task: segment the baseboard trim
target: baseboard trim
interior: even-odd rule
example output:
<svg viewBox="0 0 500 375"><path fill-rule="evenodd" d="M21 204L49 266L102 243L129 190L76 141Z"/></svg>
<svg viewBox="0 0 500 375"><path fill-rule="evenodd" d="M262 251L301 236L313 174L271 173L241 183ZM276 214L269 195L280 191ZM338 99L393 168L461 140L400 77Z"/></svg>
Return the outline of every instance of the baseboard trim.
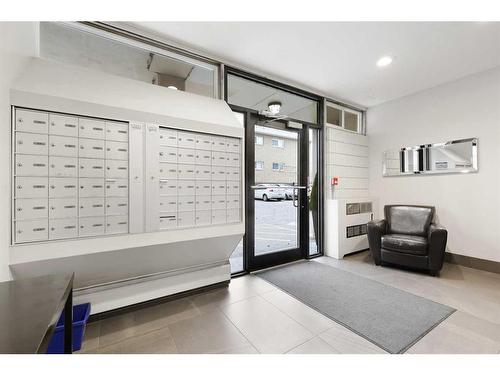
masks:
<svg viewBox="0 0 500 375"><path fill-rule="evenodd" d="M229 280L185 291L162 297L161 297L146 301L106 311L89 316L89 322L93 322L112 317L135 311L141 309L154 306L174 300L220 288L227 287L230 282Z"/></svg>
<svg viewBox="0 0 500 375"><path fill-rule="evenodd" d="M500 274L500 262L498 262L467 256L457 254L449 253L445 253L445 261L449 263L480 270Z"/></svg>

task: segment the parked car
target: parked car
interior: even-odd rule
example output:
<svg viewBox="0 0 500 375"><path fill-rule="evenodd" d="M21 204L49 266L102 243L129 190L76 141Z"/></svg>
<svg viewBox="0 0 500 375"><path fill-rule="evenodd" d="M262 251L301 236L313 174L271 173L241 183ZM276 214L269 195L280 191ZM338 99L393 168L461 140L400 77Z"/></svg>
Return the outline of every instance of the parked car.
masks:
<svg viewBox="0 0 500 375"><path fill-rule="evenodd" d="M293 187L292 185L286 184L276 184L280 187L284 189L285 193L285 199L288 200L292 200L294 196L295 193L296 195L296 192Z"/></svg>
<svg viewBox="0 0 500 375"><path fill-rule="evenodd" d="M262 199L263 201L276 200L282 200L286 199L285 190L281 188L275 184L258 184L255 189L255 199Z"/></svg>

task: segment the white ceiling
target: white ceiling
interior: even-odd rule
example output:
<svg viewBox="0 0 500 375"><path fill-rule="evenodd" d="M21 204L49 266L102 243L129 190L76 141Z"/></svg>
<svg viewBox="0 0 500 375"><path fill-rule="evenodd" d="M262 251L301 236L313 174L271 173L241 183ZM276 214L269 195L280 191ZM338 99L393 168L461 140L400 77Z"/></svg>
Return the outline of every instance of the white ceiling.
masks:
<svg viewBox="0 0 500 375"><path fill-rule="evenodd" d="M340 22L306 23L274 22L268 23L252 22L139 22L132 25L231 63L309 88L328 96L349 101L368 107L485 70L500 66L500 22L425 22L417 23L395 22ZM395 56L393 64L383 69L376 67L375 62L383 55Z"/></svg>

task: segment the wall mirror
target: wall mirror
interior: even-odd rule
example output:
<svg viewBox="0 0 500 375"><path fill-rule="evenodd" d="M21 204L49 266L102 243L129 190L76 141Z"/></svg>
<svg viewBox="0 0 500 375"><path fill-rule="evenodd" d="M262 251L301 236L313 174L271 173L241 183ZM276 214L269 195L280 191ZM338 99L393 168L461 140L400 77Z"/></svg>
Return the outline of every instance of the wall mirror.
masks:
<svg viewBox="0 0 500 375"><path fill-rule="evenodd" d="M421 174L467 173L478 171L477 150L478 145L477 138L469 138L467 139L455 140L442 143L428 144L409 147L404 147L398 150L389 150L384 152L383 157L383 176L397 176Z"/></svg>

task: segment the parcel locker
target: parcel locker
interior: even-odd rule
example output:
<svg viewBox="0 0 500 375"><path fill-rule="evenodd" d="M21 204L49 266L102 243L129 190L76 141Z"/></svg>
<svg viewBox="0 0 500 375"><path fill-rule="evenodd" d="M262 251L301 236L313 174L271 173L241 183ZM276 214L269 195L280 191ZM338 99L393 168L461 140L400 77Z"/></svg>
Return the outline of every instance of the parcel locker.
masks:
<svg viewBox="0 0 500 375"><path fill-rule="evenodd" d="M77 161L79 161L79 177L98 178L104 178L104 159L91 159L81 158Z"/></svg>
<svg viewBox="0 0 500 375"><path fill-rule="evenodd" d="M16 109L15 116L15 129L18 131L47 134L48 132L48 122L49 118L48 113L44 112L35 111L29 110Z"/></svg>
<svg viewBox="0 0 500 375"><path fill-rule="evenodd" d="M65 218L63 219L55 219L49 220L49 239L56 239L73 238L78 237L78 218Z"/></svg>
<svg viewBox="0 0 500 375"><path fill-rule="evenodd" d="M102 178L79 178L79 195L81 198L86 197L84 198L99 197L105 197L105 180Z"/></svg>
<svg viewBox="0 0 500 375"><path fill-rule="evenodd" d="M195 150L193 149L178 148L178 152L177 163L182 164L189 164L194 165L196 159Z"/></svg>
<svg viewBox="0 0 500 375"><path fill-rule="evenodd" d="M159 206L160 212L177 212L177 197L167 196L160 196L159 199Z"/></svg>
<svg viewBox="0 0 500 375"><path fill-rule="evenodd" d="M196 196L196 210L211 210L212 200L210 195L205 195L207 196Z"/></svg>
<svg viewBox="0 0 500 375"><path fill-rule="evenodd" d="M196 165L195 168L195 175L197 180L204 180L211 179L211 174L212 170L211 166L207 165Z"/></svg>
<svg viewBox="0 0 500 375"><path fill-rule="evenodd" d="M78 219L79 225L79 236L96 236L105 234L105 216L98 216L96 217L81 217Z"/></svg>
<svg viewBox="0 0 500 375"><path fill-rule="evenodd" d="M106 121L105 125L106 127L106 137L105 135L106 140L128 142L129 136L129 125L126 123L122 123Z"/></svg>
<svg viewBox="0 0 500 375"><path fill-rule="evenodd" d="M194 211L195 209L195 202L196 200L194 195L190 196L179 196L177 200L177 208L178 212L185 211Z"/></svg>
<svg viewBox="0 0 500 375"><path fill-rule="evenodd" d="M48 179L49 183L49 198L64 198L77 197L79 192L78 182L78 178L70 178L52 177Z"/></svg>
<svg viewBox="0 0 500 375"><path fill-rule="evenodd" d="M238 181L227 181L227 186L226 193L229 195L240 195L241 192L240 187L240 182Z"/></svg>
<svg viewBox="0 0 500 375"><path fill-rule="evenodd" d="M79 140L79 157L86 158L92 158L105 159L105 141L98 139L87 139L83 138Z"/></svg>
<svg viewBox="0 0 500 375"><path fill-rule="evenodd" d="M178 164L177 171L178 169L178 179L187 179L191 180L195 179L195 165L193 164Z"/></svg>
<svg viewBox="0 0 500 375"><path fill-rule="evenodd" d="M79 142L78 138L74 137L70 137L54 135L49 135L49 155L55 156L78 157L79 152L78 147Z"/></svg>
<svg viewBox="0 0 500 375"><path fill-rule="evenodd" d="M105 177L108 178L128 178L128 161L120 160L106 160L106 170Z"/></svg>
<svg viewBox="0 0 500 375"><path fill-rule="evenodd" d="M160 197L161 196L177 196L178 192L177 187L178 189L178 181L175 179L160 179L159 190Z"/></svg>
<svg viewBox="0 0 500 375"><path fill-rule="evenodd" d="M189 212L179 212L177 216L177 224L179 228L186 227L194 227L196 222L195 218L195 214L194 210Z"/></svg>
<svg viewBox="0 0 500 375"><path fill-rule="evenodd" d="M212 140L210 135L202 134L198 133L195 135L196 145L196 149L199 150L206 150L211 151L212 149Z"/></svg>
<svg viewBox="0 0 500 375"><path fill-rule="evenodd" d="M19 155L19 154L15 156L15 172L16 176L48 176L48 156L32 155Z"/></svg>
<svg viewBox="0 0 500 375"><path fill-rule="evenodd" d="M178 145L178 139L177 132L176 130L161 128L159 130L159 144L161 145L173 147L177 147Z"/></svg>
<svg viewBox="0 0 500 375"><path fill-rule="evenodd" d="M107 216L106 219L106 226L105 230L106 234L113 234L128 233L129 227L128 217L127 215L123 215L121 216Z"/></svg>
<svg viewBox="0 0 500 375"><path fill-rule="evenodd" d="M177 228L177 214L173 213L161 213L160 216L159 223L159 228L160 230L173 229Z"/></svg>
<svg viewBox="0 0 500 375"><path fill-rule="evenodd" d="M210 225L211 223L211 217L212 215L211 210L196 210L195 223L196 226L203 226Z"/></svg>
<svg viewBox="0 0 500 375"><path fill-rule="evenodd" d="M44 218L48 217L48 198L27 198L23 199L15 199L15 220L26 220L33 219Z"/></svg>
<svg viewBox="0 0 500 375"><path fill-rule="evenodd" d="M107 197L105 201L106 203L106 215L127 215L128 213L128 197Z"/></svg>
<svg viewBox="0 0 500 375"><path fill-rule="evenodd" d="M238 195L227 195L226 198L226 207L228 210L232 209L236 209L240 208L240 196Z"/></svg>
<svg viewBox="0 0 500 375"><path fill-rule="evenodd" d="M224 209L219 209L217 210L213 210L211 211L212 217L211 223L214 225L215 224L223 224L227 222L226 210Z"/></svg>
<svg viewBox="0 0 500 375"><path fill-rule="evenodd" d="M196 144L195 135L194 133L185 131L178 131L177 133L178 139L177 146L180 148L187 148L194 149Z"/></svg>
<svg viewBox="0 0 500 375"><path fill-rule="evenodd" d="M159 168L159 173L160 179L177 179L178 177L178 173L177 164L169 163L160 163Z"/></svg>
<svg viewBox="0 0 500 375"><path fill-rule="evenodd" d="M15 198L46 198L48 195L48 177L15 177Z"/></svg>
<svg viewBox="0 0 500 375"><path fill-rule="evenodd" d="M160 151L159 152L159 158L160 162L177 163L178 159L178 154L177 150L179 150L175 147L165 146L159 146Z"/></svg>
<svg viewBox="0 0 500 375"><path fill-rule="evenodd" d="M101 216L105 216L105 198L80 198L79 201L79 217Z"/></svg>
<svg viewBox="0 0 500 375"><path fill-rule="evenodd" d="M211 188L212 184L211 180L197 180L196 183L196 196L203 195L211 195Z"/></svg>
<svg viewBox="0 0 500 375"><path fill-rule="evenodd" d="M99 120L87 118L79 118L79 137L82 138L105 139L105 123L103 120Z"/></svg>
<svg viewBox="0 0 500 375"><path fill-rule="evenodd" d="M70 116L55 114L49 114L49 134L64 136L74 137L78 137L79 133L78 128L78 118L74 116Z"/></svg>
<svg viewBox="0 0 500 375"><path fill-rule="evenodd" d="M196 164L199 165L211 165L212 153L211 151L205 150L196 150Z"/></svg>
<svg viewBox="0 0 500 375"><path fill-rule="evenodd" d="M229 167L235 167L239 168L240 166L240 155L235 153L227 153L227 161L226 165Z"/></svg>
<svg viewBox="0 0 500 375"><path fill-rule="evenodd" d="M227 152L240 154L240 140L236 138L227 138Z"/></svg>
<svg viewBox="0 0 500 375"><path fill-rule="evenodd" d="M128 143L123 142L111 141L107 140L106 143L106 159L123 160L128 160Z"/></svg>
<svg viewBox="0 0 500 375"><path fill-rule="evenodd" d="M241 218L240 209L234 208L236 209L228 209L227 212L227 222L229 223L240 222L241 220Z"/></svg>
<svg viewBox="0 0 500 375"><path fill-rule="evenodd" d="M78 216L78 198L55 198L53 199L49 199L49 219L54 219L74 217Z"/></svg>
<svg viewBox="0 0 500 375"><path fill-rule="evenodd" d="M78 177L78 158L63 157L55 156L49 156L49 177Z"/></svg>
<svg viewBox="0 0 500 375"><path fill-rule="evenodd" d="M196 185L195 180L178 180L177 184L178 188L178 196L189 196L193 195L194 196L196 192Z"/></svg>
<svg viewBox="0 0 500 375"><path fill-rule="evenodd" d="M173 168L165 168L169 163L159 163L159 126L152 124L146 124L145 127L144 167L145 177L144 188L145 192L144 197L145 218L144 222L145 232L151 232L159 230L159 180L166 178L173 177L168 175L168 169L172 169L176 179L177 173L176 163Z"/></svg>
<svg viewBox="0 0 500 375"><path fill-rule="evenodd" d="M212 151L212 165L221 166L226 166L227 157L227 153L225 152L220 152Z"/></svg>
<svg viewBox="0 0 500 375"><path fill-rule="evenodd" d="M128 180L126 179L106 179L105 185L106 193L106 197L128 197Z"/></svg>
<svg viewBox="0 0 500 375"><path fill-rule="evenodd" d="M225 181L226 179L226 167L220 166L212 166L212 181L216 180L219 181Z"/></svg>
<svg viewBox="0 0 500 375"><path fill-rule="evenodd" d="M182 211L194 211L195 209L196 199L194 195L189 195L185 196L181 196L177 198L177 211L181 212Z"/></svg>
<svg viewBox="0 0 500 375"><path fill-rule="evenodd" d="M16 132L16 142L15 146L16 150L16 153L21 154L44 155L48 155L48 135L44 134L26 133L20 132Z"/></svg>
<svg viewBox="0 0 500 375"><path fill-rule="evenodd" d="M227 180L234 181L240 181L240 168L236 167L226 167L226 170Z"/></svg>
<svg viewBox="0 0 500 375"><path fill-rule="evenodd" d="M226 182L224 181L212 181L212 195L225 195L226 193Z"/></svg>
<svg viewBox="0 0 500 375"><path fill-rule="evenodd" d="M227 150L227 142L225 137L219 136L212 136L212 151L215 152L226 152Z"/></svg>
<svg viewBox="0 0 500 375"><path fill-rule="evenodd" d="M43 219L33 220L19 221L15 222L14 226L15 234L15 241L18 243L37 241L41 241L48 240L48 219L47 218Z"/></svg>
<svg viewBox="0 0 500 375"><path fill-rule="evenodd" d="M226 208L226 196L224 195L212 195L212 210L225 210Z"/></svg>

